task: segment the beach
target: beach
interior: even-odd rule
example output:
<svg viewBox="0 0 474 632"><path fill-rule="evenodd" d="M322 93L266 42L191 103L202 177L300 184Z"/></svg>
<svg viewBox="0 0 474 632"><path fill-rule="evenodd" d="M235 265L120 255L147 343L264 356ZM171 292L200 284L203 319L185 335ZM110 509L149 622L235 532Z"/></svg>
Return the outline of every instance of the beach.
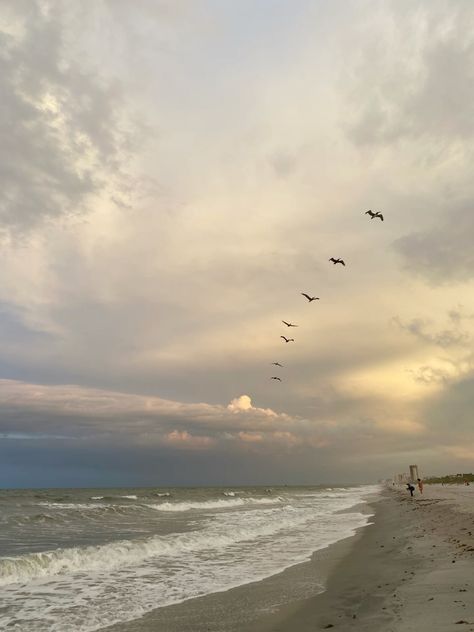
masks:
<svg viewBox="0 0 474 632"><path fill-rule="evenodd" d="M327 573L326 591L308 600L290 605L248 628L248 632L283 632L325 629L399 632L465 630L474 630L474 487L427 485L422 496L417 492L412 500L403 488L385 490L380 500L374 503L375 513L373 524L359 531L356 536L335 544L326 551L315 555L313 563L320 567L325 565Z"/></svg>
<svg viewBox="0 0 474 632"><path fill-rule="evenodd" d="M0 625L23 632L63 631L69 618L68 629L74 632L101 630L117 632L303 632L326 629L392 632L474 630L473 579L474 545L474 487L426 485L422 497L417 490L413 499L403 487L279 488L268 494L262 488L228 491L216 488L175 489L161 493L149 489L77 490L7 493L4 499L4 528L0 542L5 549L11 541L10 554L0 560L1 598ZM8 525L24 534L14 542L7 534ZM61 546L52 551L51 545L61 537Z"/></svg>

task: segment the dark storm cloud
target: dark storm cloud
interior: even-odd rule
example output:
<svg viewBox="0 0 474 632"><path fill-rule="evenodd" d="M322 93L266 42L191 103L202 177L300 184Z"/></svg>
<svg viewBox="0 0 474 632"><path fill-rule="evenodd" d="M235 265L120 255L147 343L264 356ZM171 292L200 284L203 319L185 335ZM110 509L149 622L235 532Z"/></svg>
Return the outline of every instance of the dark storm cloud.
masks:
<svg viewBox="0 0 474 632"><path fill-rule="evenodd" d="M5 231L29 231L41 221L80 213L84 211L90 195L97 190L107 169L119 169L127 148L126 135L119 129L122 104L121 92L116 83L104 81L97 73L88 70L68 57L64 33L62 4L57 4L49 10L39 1L24 2L4 1L0 7L0 135L2 146L2 156L0 164L0 226Z"/></svg>

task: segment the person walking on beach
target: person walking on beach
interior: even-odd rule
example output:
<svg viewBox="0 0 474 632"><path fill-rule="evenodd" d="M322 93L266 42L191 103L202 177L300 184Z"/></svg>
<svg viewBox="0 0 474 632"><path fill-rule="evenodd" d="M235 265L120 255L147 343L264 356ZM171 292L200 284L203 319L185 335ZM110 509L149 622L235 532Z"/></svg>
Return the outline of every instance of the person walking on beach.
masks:
<svg viewBox="0 0 474 632"><path fill-rule="evenodd" d="M419 477L417 480L418 484L418 489L419 487L420 494L423 494L423 482Z"/></svg>
<svg viewBox="0 0 474 632"><path fill-rule="evenodd" d="M407 483L407 490L411 492L410 493L411 497L413 497L413 492L415 491L415 487L410 483Z"/></svg>

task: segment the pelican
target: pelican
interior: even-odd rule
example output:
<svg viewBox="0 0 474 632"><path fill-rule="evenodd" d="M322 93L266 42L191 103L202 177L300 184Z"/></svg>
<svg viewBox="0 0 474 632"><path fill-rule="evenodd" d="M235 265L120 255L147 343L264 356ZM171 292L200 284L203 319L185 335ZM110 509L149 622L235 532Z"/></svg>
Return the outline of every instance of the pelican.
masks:
<svg viewBox="0 0 474 632"><path fill-rule="evenodd" d="M291 339L284 337L286 336L281 335L280 338L281 338L287 343L293 341L295 340L291 338Z"/></svg>
<svg viewBox="0 0 474 632"><path fill-rule="evenodd" d="M276 380L277 380L281 382L282 381L280 377L272 376L274 377L272 377L269 379Z"/></svg>
<svg viewBox="0 0 474 632"><path fill-rule="evenodd" d="M278 362L272 362L272 365L279 366L277 367L282 367L283 369L283 365L282 365Z"/></svg>
<svg viewBox="0 0 474 632"><path fill-rule="evenodd" d="M369 210L364 213L367 214L368 214L372 221L374 218L378 218L382 221L384 221L384 217L383 217L382 213L378 212L374 212L370 210Z"/></svg>
<svg viewBox="0 0 474 632"><path fill-rule="evenodd" d="M298 325L290 323L286 321L282 320L282 324L283 323L288 327L298 327Z"/></svg>
<svg viewBox="0 0 474 632"><path fill-rule="evenodd" d="M314 301L315 300L320 300L319 297L312 297L307 294L303 292L301 294L310 302Z"/></svg>
<svg viewBox="0 0 474 632"><path fill-rule="evenodd" d="M335 265L339 263L345 266L345 263L342 259L338 258L331 257L329 260L330 261Z"/></svg>

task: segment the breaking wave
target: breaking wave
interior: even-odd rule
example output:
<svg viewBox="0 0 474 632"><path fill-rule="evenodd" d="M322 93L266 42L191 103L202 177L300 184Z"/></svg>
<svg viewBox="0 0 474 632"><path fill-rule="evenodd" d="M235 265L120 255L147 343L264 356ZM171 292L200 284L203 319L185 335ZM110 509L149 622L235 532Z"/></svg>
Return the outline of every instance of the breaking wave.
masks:
<svg viewBox="0 0 474 632"><path fill-rule="evenodd" d="M295 520L291 513L279 515L277 520L266 520L254 526L245 526L234 528L226 533L209 531L189 532L167 536L154 536L145 540L123 540L98 546L76 547L28 554L16 557L0 558L0 585L20 583L39 578L88 571L109 571L122 567L130 567L160 556L179 557L185 553L209 550L216 551L240 542L253 540L259 537L271 535L285 529L291 528L307 520L307 515Z"/></svg>
<svg viewBox="0 0 474 632"><path fill-rule="evenodd" d="M273 498L238 498L226 500L223 499L198 502L178 502L176 503L166 502L158 504L147 504L146 506L155 510L161 511L176 512L188 511L193 509L197 510L224 509L231 507L239 507L247 505L273 505L281 503L283 500L280 496Z"/></svg>

